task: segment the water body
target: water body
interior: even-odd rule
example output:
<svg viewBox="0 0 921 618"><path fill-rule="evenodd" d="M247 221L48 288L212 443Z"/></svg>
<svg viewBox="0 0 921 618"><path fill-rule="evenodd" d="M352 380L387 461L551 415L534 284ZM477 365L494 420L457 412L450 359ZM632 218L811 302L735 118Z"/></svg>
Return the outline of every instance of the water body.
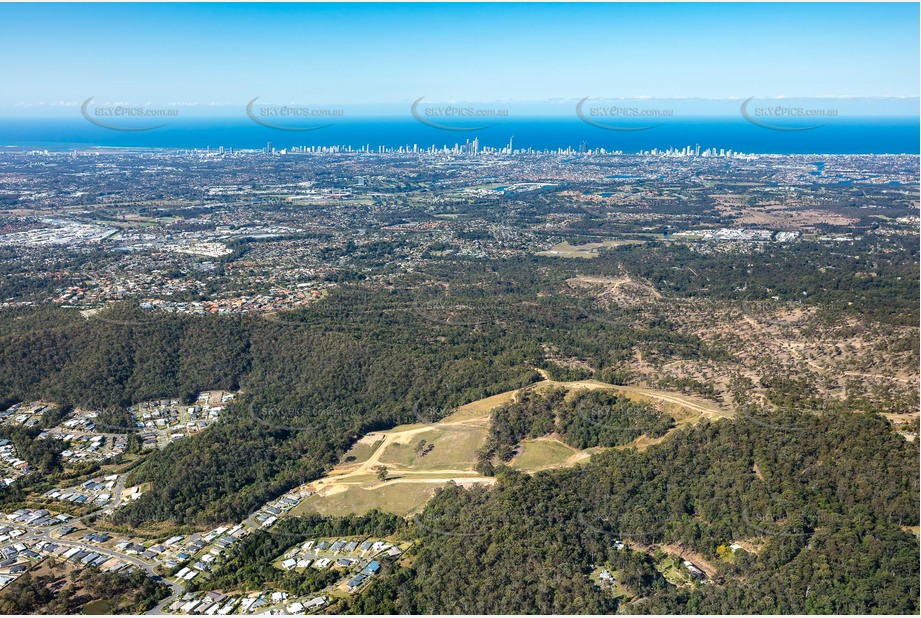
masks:
<svg viewBox="0 0 921 618"><path fill-rule="evenodd" d="M261 126L247 119L189 119L167 120L164 126L151 130L127 132L101 128L80 117L71 119L0 119L0 147L39 148L53 150L93 147L196 149L212 148L261 149L269 142L277 149L306 146L350 146L356 150L369 146L373 151L380 147L451 147L478 138L481 147L503 148L513 139L514 149L602 148L632 153L642 150L694 147L723 149L760 154L919 154L921 127L917 118L890 118L838 119L809 130L789 131L767 129L738 118L667 121L651 128L631 131L602 129L576 119L533 119L496 122L493 126L477 130L450 131L431 127L413 119L387 119L365 118L331 121L327 127L308 131L288 131ZM626 123L617 126L631 127Z"/></svg>

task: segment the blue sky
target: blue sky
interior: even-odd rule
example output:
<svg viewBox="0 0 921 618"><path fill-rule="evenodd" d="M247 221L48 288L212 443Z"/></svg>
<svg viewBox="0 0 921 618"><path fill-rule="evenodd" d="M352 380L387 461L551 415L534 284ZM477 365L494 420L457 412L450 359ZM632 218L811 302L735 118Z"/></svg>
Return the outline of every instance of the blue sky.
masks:
<svg viewBox="0 0 921 618"><path fill-rule="evenodd" d="M575 100L585 97L717 98L847 96L919 97L919 4L636 4L582 4L378 4L372 5L210 4L0 5L0 110L10 115L68 109L94 95L97 101L163 105L189 103L204 109L244 104L255 96L278 102L405 105L421 96L440 101L522 101Z"/></svg>

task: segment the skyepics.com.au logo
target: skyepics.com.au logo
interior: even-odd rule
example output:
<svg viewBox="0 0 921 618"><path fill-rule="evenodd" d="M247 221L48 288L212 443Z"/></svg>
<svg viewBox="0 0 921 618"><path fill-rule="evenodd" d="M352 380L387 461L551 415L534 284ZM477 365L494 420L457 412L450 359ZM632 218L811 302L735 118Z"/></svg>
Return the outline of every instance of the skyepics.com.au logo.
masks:
<svg viewBox="0 0 921 618"><path fill-rule="evenodd" d="M142 302L134 306L125 306L114 303L96 308L84 310L81 313L87 321L96 321L115 326L132 327L140 327L150 325L168 320L171 314L156 310L153 306L146 302Z"/></svg>
<svg viewBox="0 0 921 618"><path fill-rule="evenodd" d="M574 304L579 316L593 321L612 326L627 328L631 326L631 320L629 315L618 311L618 307L612 302L605 298L599 298L590 296L578 297Z"/></svg>
<svg viewBox="0 0 921 618"><path fill-rule="evenodd" d="M465 274L470 277L464 282L454 281L448 277L417 272L415 281L408 283L409 287L408 291L412 298L409 310L421 319L433 324L457 327L477 327L509 321L513 319L510 315L508 286L509 282L503 279L498 272L487 270L478 271L476 265L471 265Z"/></svg>
<svg viewBox="0 0 921 618"><path fill-rule="evenodd" d="M439 295L435 289L430 289L421 294L414 302L412 306L412 312L426 321L436 324L451 326L459 326L474 327L483 324L487 319L473 303L454 300L446 295Z"/></svg>
<svg viewBox="0 0 921 618"><path fill-rule="evenodd" d="M150 131L164 127L169 123L163 120L173 120L179 117L179 109L175 107L160 107L145 105L132 105L124 103L106 104L97 104L94 97L89 97L81 106L81 116L92 124L105 129L117 131L132 132Z"/></svg>
<svg viewBox="0 0 921 618"><path fill-rule="evenodd" d="M830 511L818 510L807 512L787 513L780 509L774 510L770 509L746 508L741 511L742 521L750 531L764 537L809 537L819 528L835 525L841 521L842 517L836 513Z"/></svg>
<svg viewBox="0 0 921 618"><path fill-rule="evenodd" d="M92 415L88 414L81 424L84 428L93 427L90 431L104 436L138 434L149 445L154 444L158 448L164 447L171 441L170 434L183 432L176 426L182 416L188 416L187 410L189 406L176 398L164 398L136 402L126 406L111 406ZM170 426L170 419L175 422ZM85 421L91 421L91 426Z"/></svg>
<svg viewBox="0 0 921 618"><path fill-rule="evenodd" d="M605 512L595 509L583 509L576 514L576 522L590 535L609 539L613 544L628 542L649 543L661 541L670 519L667 513L656 513L652 514L638 511L626 512Z"/></svg>
<svg viewBox="0 0 921 618"><path fill-rule="evenodd" d="M759 127L779 131L807 131L822 127L826 123L816 122L821 119L833 119L839 117L839 109L830 108L813 105L797 105L795 101L788 102L768 101L756 101L756 97L751 97L742 102L740 110L742 115L745 120Z"/></svg>
<svg viewBox="0 0 921 618"><path fill-rule="evenodd" d="M587 425L591 425L601 430L606 434L620 435L632 439L651 432L653 428L651 422L645 425L629 421L622 422L614 405L606 406L585 406L577 405L571 415L572 420Z"/></svg>
<svg viewBox="0 0 921 618"><path fill-rule="evenodd" d="M285 540L284 544L289 546L310 539L311 535L305 532L299 524L297 507L314 492L308 486L314 479L309 473L301 471L291 482L295 488L280 496L267 502L257 503L249 509L241 524L246 534L263 534Z"/></svg>
<svg viewBox="0 0 921 618"><path fill-rule="evenodd" d="M597 100L590 103L591 97L585 97L576 104L576 115L584 122L592 126L603 129L617 131L639 131L653 129L662 123L652 122L657 119L669 119L674 117L674 110L670 108L655 107L645 103L624 100L612 101Z"/></svg>
<svg viewBox="0 0 921 618"><path fill-rule="evenodd" d="M77 286L75 291L81 295L81 313L87 321L96 321L120 327L146 326L176 318L173 314L160 310L153 299L143 298L144 291L143 287L133 287L130 275L119 271L108 272L102 271L94 273L85 273Z"/></svg>
<svg viewBox="0 0 921 618"><path fill-rule="evenodd" d="M275 324L305 328L313 328L321 325L321 321L311 314L308 308L303 308L266 311L265 310L254 314L264 320Z"/></svg>
<svg viewBox="0 0 921 618"><path fill-rule="evenodd" d="M342 108L338 108L297 104L256 104L260 97L255 97L246 105L246 115L255 123L265 127L278 130L298 132L322 129L331 126L331 121L340 120L346 115Z"/></svg>
<svg viewBox="0 0 921 618"><path fill-rule="evenodd" d="M381 314L382 309L378 306L380 299L371 288L360 285L337 285L324 291L323 295L299 306L254 312L255 316L273 324L304 329L326 328L333 322L342 321L356 323L362 323L373 319Z"/></svg>
<svg viewBox="0 0 921 618"><path fill-rule="evenodd" d="M775 412L753 405L739 407L736 411L736 418L742 422L749 424L761 430L779 431L794 434L802 434L815 430L815 425L809 413L805 413L797 415L789 412Z"/></svg>
<svg viewBox="0 0 921 618"><path fill-rule="evenodd" d="M430 280L418 286L413 291L413 300L410 309L412 313L430 323L452 326L476 327L489 319L482 309L468 299L458 297L453 294L451 288L444 282L436 280Z"/></svg>
<svg viewBox="0 0 921 618"><path fill-rule="evenodd" d="M279 430L287 432L316 432L317 428L333 422L340 425L345 424L357 417L353 414L344 409L322 406L307 408L303 407L267 406L256 403L250 402L237 408L236 413L241 420L251 423L253 427L260 427L272 431Z"/></svg>
<svg viewBox="0 0 921 618"><path fill-rule="evenodd" d="M424 535L433 535L473 539L493 535L501 535L503 531L521 524L525 515L521 513L507 512L484 512L478 509L468 509L457 511L439 511L434 508L427 508L421 513L414 515L410 520L418 532Z"/></svg>
<svg viewBox="0 0 921 618"><path fill-rule="evenodd" d="M427 406L418 401L413 407L413 420L414 424L426 425L434 429L449 432L483 433L485 429L483 422L475 418L470 419L453 417L459 409L442 406Z"/></svg>
<svg viewBox="0 0 921 618"><path fill-rule="evenodd" d="M449 131L470 131L483 130L496 126L498 121L509 119L509 110L505 108L487 107L477 104L463 104L423 103L424 96L414 101L410 110L413 117L421 123L434 128Z"/></svg>

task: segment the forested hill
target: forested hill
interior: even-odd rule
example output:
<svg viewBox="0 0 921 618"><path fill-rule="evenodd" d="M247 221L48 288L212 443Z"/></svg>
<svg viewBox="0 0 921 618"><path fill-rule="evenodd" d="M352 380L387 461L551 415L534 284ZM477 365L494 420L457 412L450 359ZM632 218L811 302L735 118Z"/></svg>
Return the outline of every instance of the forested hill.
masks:
<svg viewBox="0 0 921 618"><path fill-rule="evenodd" d="M128 302L87 318L70 309L9 310L0 324L0 401L35 399L99 408L179 395L186 400L202 389L242 390L242 394L213 428L152 454L136 469L132 481L156 480L150 492L118 514L124 522L166 521L201 524L234 521L267 499L322 472L363 432L415 420L416 409L444 409L528 384L539 377L532 367L544 367L563 380L593 375L607 381L629 380L635 358L657 363L685 360L704 363L732 362L737 351L703 340L652 306L608 307L600 317L566 281L580 272L641 272L669 296L684 298L695 284L680 279L688 269L706 277L710 284L695 291L719 300L772 265L776 255L750 255L748 271L740 273L729 258L695 255L679 248L650 248L642 252L627 246L580 265L522 258L491 262L433 261L428 273L341 286L309 308L276 316L229 317L176 315L145 311ZM768 394L778 401L807 402L815 410L814 386L772 376L764 379ZM889 308L909 316L899 285L912 283L890 277L873 285L874 298L903 298ZM827 304L834 305L850 286L867 284L853 278L825 291ZM806 270L817 257L808 246L787 257ZM674 384L717 398L711 386L694 379ZM581 359L575 364L547 360L550 354ZM912 259L901 261L877 266L898 269ZM866 268L839 258L841 268ZM825 322L846 309L833 308ZM820 297L817 287L807 298Z"/></svg>
<svg viewBox="0 0 921 618"><path fill-rule="evenodd" d="M550 338L564 347L582 346L602 366L629 358L638 342L650 353L696 357L707 353L698 340L656 325L643 329L607 326L584 318L572 300L547 297L540 303L519 303L521 297L535 297L542 284L520 264L516 279L495 284L496 274L457 275L455 298L450 304L419 302L429 289L345 286L314 307L277 318L168 315L144 311L127 302L88 319L66 310L23 311L2 324L0 352L0 399L11 401L31 398L98 408L178 395L186 400L204 388L240 390L244 393L213 428L152 454L135 472L134 481L156 480L153 489L118 514L121 520L137 525L147 520L205 524L236 520L264 501L330 467L361 433L413 420L418 409L444 409L525 385L540 378L532 367L544 365L541 341Z"/></svg>
<svg viewBox="0 0 921 618"><path fill-rule="evenodd" d="M506 469L493 489L462 490L456 487L443 490L413 522L423 542L413 566L397 571L351 605L354 612L479 613L694 613L918 613L919 605L918 539L900 526L917 524L918 448L890 431L883 420L864 414L826 418L774 415L775 428L743 421L721 421L680 431L645 451L613 449L580 468L527 475ZM663 546L692 551L718 570L706 585L674 587L655 568L650 548ZM589 583L593 564L617 570L636 601L626 605ZM736 540L757 551L726 551ZM618 539L635 551L614 549Z"/></svg>
<svg viewBox="0 0 921 618"><path fill-rule="evenodd" d="M497 413L489 444L498 482L491 490L448 487L429 504L407 532L420 541L403 563L393 564L367 592L343 603L342 611L462 613L751 612L914 612L918 610L918 542L903 527L918 526L918 448L877 413L879 401L900 411L914 404L898 383L853 396L855 383L831 384L842 367L856 367L863 384L870 372L885 372L892 357L900 367L917 355L916 333L901 325L912 315L900 280L873 281L835 274L809 290L763 290L771 255L749 255L743 270L720 256L703 265L700 257L682 249L638 253L628 248L579 266L536 260L443 264L426 274L343 285L306 309L277 315L232 317L177 315L145 311L130 302L87 317L65 309L6 310L0 324L0 401L40 400L100 409L164 397L192 398L202 389L228 389L241 393L211 428L140 457L127 481L150 484L140 499L115 511L115 524L138 528L199 527L239 521L269 499L328 470L361 434L417 420L418 410L442 410L533 383L542 369L556 379L595 377L607 381L641 380L710 398L737 413L736 418L688 427L616 397L579 399L557 409L527 397ZM558 423L562 438L580 447L605 448L579 467L526 475L503 466L521 438L543 435ZM695 553L715 566L711 584L675 587L652 563L664 546ZM816 341L836 351L833 364L778 362L762 349L742 349L735 336L748 323L757 346L782 336L803 347ZM633 601L629 606L592 584L593 565L617 570ZM624 291L610 282L624 273L642 272L631 284L654 299L590 304ZM635 434L601 432L585 412L601 407ZM622 447L638 432L667 438L644 451ZM855 330L873 358L844 356ZM7 505L21 500L32 478L0 492ZM701 379L665 373L682 363L697 364ZM807 301L755 307L772 293ZM684 281L685 268L709 278L710 286ZM746 400L757 387L749 375L758 376L764 404ZM812 268L814 255L806 248L795 267ZM738 542L750 548L727 556L726 545ZM838 268L866 268L837 256ZM888 298L899 299L875 312L869 307ZM266 556L247 545L240 556ZM614 539L628 542L630 551L615 549Z"/></svg>

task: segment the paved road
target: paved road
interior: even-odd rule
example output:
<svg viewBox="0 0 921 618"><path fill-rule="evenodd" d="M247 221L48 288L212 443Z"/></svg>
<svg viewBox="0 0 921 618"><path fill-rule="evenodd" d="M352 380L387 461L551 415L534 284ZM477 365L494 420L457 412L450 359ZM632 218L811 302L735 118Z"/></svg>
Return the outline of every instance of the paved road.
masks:
<svg viewBox="0 0 921 618"><path fill-rule="evenodd" d="M51 537L52 533L69 524L64 524L48 527L38 528L14 522L4 524L24 530L25 534L10 541L17 542L29 541L34 542L45 541L52 542L58 545L92 552L121 560L145 571L149 577L162 582L170 587L172 593L147 613L152 614L162 614L162 610L182 594L183 588L178 584L157 574L154 569L154 565L137 557L106 548L75 541Z"/></svg>
<svg viewBox="0 0 921 618"><path fill-rule="evenodd" d="M122 493L123 494L128 473L119 474L118 480L113 490L113 500L111 504L104 508L104 512L111 514L120 505L123 499Z"/></svg>
<svg viewBox="0 0 921 618"><path fill-rule="evenodd" d="M164 613L164 609L172 603L182 594L183 590L178 584L164 578L161 580L171 586L171 594L146 613L148 615L159 615Z"/></svg>

